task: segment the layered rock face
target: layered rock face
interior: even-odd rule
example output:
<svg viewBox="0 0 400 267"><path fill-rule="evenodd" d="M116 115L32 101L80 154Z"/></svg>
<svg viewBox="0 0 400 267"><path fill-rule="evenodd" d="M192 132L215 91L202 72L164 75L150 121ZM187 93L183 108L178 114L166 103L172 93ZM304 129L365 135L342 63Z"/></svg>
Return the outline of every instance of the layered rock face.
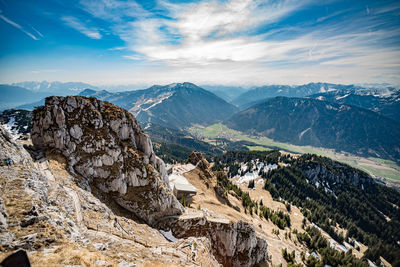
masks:
<svg viewBox="0 0 400 267"><path fill-rule="evenodd" d="M158 219L165 216L182 214L183 208L169 189L164 162L154 154L150 138L144 133L134 117L125 110L107 102L100 101L94 98L74 97L48 97L44 106L34 110L31 138L34 145L43 149L55 149L64 155L67 160L69 171L78 177L78 184L89 191L94 187L102 192L112 196L117 203L151 225Z"/></svg>
<svg viewBox="0 0 400 267"><path fill-rule="evenodd" d="M178 218L170 218L160 223L158 226L167 230L171 229L174 235L179 238L184 238L190 236L203 236L208 237L211 241L214 255L219 262L224 266L252 266L268 259L267 243L266 240L256 234L255 228L246 222L240 221L234 223L226 219L209 217L204 214L195 214L191 215L184 215Z"/></svg>

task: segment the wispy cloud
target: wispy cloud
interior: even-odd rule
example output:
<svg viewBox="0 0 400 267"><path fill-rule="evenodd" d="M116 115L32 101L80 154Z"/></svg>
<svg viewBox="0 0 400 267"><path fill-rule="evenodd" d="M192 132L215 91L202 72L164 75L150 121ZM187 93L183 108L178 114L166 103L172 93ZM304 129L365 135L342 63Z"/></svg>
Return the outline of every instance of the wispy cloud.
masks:
<svg viewBox="0 0 400 267"><path fill-rule="evenodd" d="M119 36L126 44L128 49L141 53L151 60L179 61L184 60L203 64L208 60L250 60L259 59L266 50L270 49L271 45L262 47L262 42L252 37L246 37L249 33L260 27L276 22L302 6L306 5L311 1L293 1L289 0L277 1L233 0L227 2L211 1L186 4L175 4L165 1L159 1L159 9L164 9L165 16L158 16L147 11L134 1L124 2L117 0L109 0L95 1L81 0L82 8L97 18L114 20L115 24L111 26L113 33ZM118 23L124 19L126 23Z"/></svg>
<svg viewBox="0 0 400 267"><path fill-rule="evenodd" d="M42 38L44 37L42 33L37 30L37 29L30 25L29 25L36 33L37 34Z"/></svg>
<svg viewBox="0 0 400 267"><path fill-rule="evenodd" d="M1 19L7 23L13 26L18 29L24 33L28 36L35 40L39 40L40 39L33 34L23 28L22 26L15 22L5 16L0 12L0 19ZM44 36L40 34L40 37L42 37Z"/></svg>
<svg viewBox="0 0 400 267"><path fill-rule="evenodd" d="M154 62L158 69L161 62L167 67L161 73L157 72L156 77L176 78L185 73L185 77L209 79L211 73L212 79L239 81L248 81L259 82L253 76L260 75L260 81L265 78L265 73L273 74L277 77L290 81L312 80L316 77L331 79L347 79L351 74L355 80L379 70L379 74L394 77L399 66L399 60L395 55L399 52L398 45L389 45L390 40L400 37L397 28L388 24L386 17L378 14L398 11L398 5L377 9L369 7L370 11L366 16L365 9L359 9L356 14L351 8L321 14L320 18L314 18L305 24L275 27L280 22L294 14L316 3L312 0L301 1L287 0L235 0L223 1L213 0L179 4L173 3L167 0L157 0L157 6L150 11L142 7L139 1L103 0L80 0L81 8L94 17L109 22L111 32L125 42L125 58L148 63Z"/></svg>
<svg viewBox="0 0 400 267"><path fill-rule="evenodd" d="M79 4L66 9L63 16L56 15L57 20L91 38L105 40L95 49L107 48L102 59L87 57L95 62L91 71L71 70L71 77L100 82L114 81L130 83L166 83L187 80L199 83L248 84L283 83L303 83L313 81L339 82L343 83L393 81L400 84L400 43L399 22L395 19L399 16L400 6L397 2L386 3L369 1L368 5L354 1L343 7L343 2L335 0L323 1L311 0L198 0L190 2L166 0L145 1L125 0L76 0ZM34 28L26 26L33 39L42 37L41 33ZM22 26L0 15L2 20L21 30ZM97 63L102 60L109 60L107 66L114 66L105 70ZM45 72L36 75L45 77ZM81 42L80 38L71 41ZM105 81L98 81L99 77Z"/></svg>
<svg viewBox="0 0 400 267"><path fill-rule="evenodd" d="M141 7L141 5L134 1L108 0L81 0L80 2L81 8L95 17L117 22L126 22L134 18L148 17L150 14L148 11Z"/></svg>
<svg viewBox="0 0 400 267"><path fill-rule="evenodd" d="M50 73L53 73L61 71L60 69L41 69L37 70L31 70L31 73L34 74Z"/></svg>
<svg viewBox="0 0 400 267"><path fill-rule="evenodd" d="M97 28L91 27L89 27L84 24L78 19L74 17L70 16L65 16L60 19L66 24L66 25L80 32L90 38L95 39L100 39L103 37L102 36Z"/></svg>
<svg viewBox="0 0 400 267"><path fill-rule="evenodd" d="M227 37L231 34L247 33L261 26L270 24L278 21L292 12L310 3L310 1L294 1L290 0L276 1L235 0L225 2L213 1L208 1L192 4L179 8L175 5L166 5L174 19L166 24L175 30L184 37L186 41L197 41L203 38L210 37L220 38Z"/></svg>

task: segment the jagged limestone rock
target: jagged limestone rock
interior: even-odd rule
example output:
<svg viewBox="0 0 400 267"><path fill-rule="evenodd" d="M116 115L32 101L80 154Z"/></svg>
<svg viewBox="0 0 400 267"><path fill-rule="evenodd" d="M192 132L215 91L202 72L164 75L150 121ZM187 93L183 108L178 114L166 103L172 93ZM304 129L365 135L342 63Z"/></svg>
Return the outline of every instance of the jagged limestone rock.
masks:
<svg viewBox="0 0 400 267"><path fill-rule="evenodd" d="M6 131L3 127L0 126L0 158L1 164L4 164L4 161L8 158L12 159L12 164L30 165L31 163L31 158L28 152L23 149L20 149L23 147L15 141L10 133Z"/></svg>
<svg viewBox="0 0 400 267"><path fill-rule="evenodd" d="M178 238L184 238L189 236L206 237L211 240L214 257L224 266L253 266L268 259L267 241L257 234L253 226L246 222L240 221L236 222L232 222L226 219L209 217L204 214L198 214L188 215L186 214L179 217L175 217L160 221L158 226L166 231L171 230L174 236Z"/></svg>
<svg viewBox="0 0 400 267"><path fill-rule="evenodd" d="M44 106L34 110L31 138L34 145L43 149L55 149L64 155L68 163L69 171L79 178L79 184L84 188L89 189L94 186L103 192L111 194L116 202L150 224L154 223L158 219L164 216L182 214L183 208L169 189L167 173L164 162L154 154L150 138L144 133L136 120L130 113L123 109L107 102L100 101L94 98L76 97L48 97Z"/></svg>

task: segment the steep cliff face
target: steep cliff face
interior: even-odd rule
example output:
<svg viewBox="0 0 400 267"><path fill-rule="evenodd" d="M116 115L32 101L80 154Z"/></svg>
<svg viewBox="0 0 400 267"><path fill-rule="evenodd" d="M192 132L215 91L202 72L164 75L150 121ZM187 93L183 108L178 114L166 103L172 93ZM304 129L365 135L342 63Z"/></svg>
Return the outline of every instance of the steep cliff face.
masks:
<svg viewBox="0 0 400 267"><path fill-rule="evenodd" d="M179 217L168 218L157 225L166 230L171 230L174 235L179 238L185 238L191 236L204 237L208 237L211 241L214 257L224 266L253 266L258 263L268 260L267 241L257 234L253 226L244 221L232 222L226 219L213 216L213 214L205 214L204 211L186 214Z"/></svg>
<svg viewBox="0 0 400 267"><path fill-rule="evenodd" d="M34 145L43 149L55 149L66 158L69 170L77 179L79 185L87 190L97 190L110 196L120 205L151 225L158 219L164 216L182 214L183 208L169 189L164 162L154 154L150 138L144 133L134 117L125 110L107 102L100 101L94 98L74 97L48 97L44 106L34 110L31 138Z"/></svg>

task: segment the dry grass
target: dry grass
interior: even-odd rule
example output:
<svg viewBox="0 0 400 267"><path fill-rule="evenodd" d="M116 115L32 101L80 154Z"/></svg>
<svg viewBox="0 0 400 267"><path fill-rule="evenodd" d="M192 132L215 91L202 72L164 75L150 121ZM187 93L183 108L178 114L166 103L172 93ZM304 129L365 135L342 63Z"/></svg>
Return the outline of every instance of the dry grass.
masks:
<svg viewBox="0 0 400 267"><path fill-rule="evenodd" d="M117 266L118 262L98 251L93 249L82 248L73 243L68 243L62 245L58 247L52 252L48 252L42 251L32 252L29 257L32 264L32 266L53 266L72 265L95 266L95 262L99 260L108 262L110 264L104 266Z"/></svg>
<svg viewBox="0 0 400 267"><path fill-rule="evenodd" d="M292 205L290 214L286 209L284 203L274 201L270 193L263 189L263 183L259 183L255 182L255 190L247 188L247 183L237 185L245 192L249 192L251 198L258 202L263 201L263 205L275 211L282 211L290 215L291 223L291 228L280 229L270 221L264 219L255 214L251 215L245 213L241 201L229 193L228 198L232 205L240 208L241 212L221 203L215 194L213 188L207 187L202 178L202 172L197 168L192 171L184 174L188 181L197 188L198 192L193 198L192 208L205 208L223 216L233 221L244 220L254 225L257 231L264 236L268 243L268 252L272 259L272 264L277 265L281 264L286 267L286 263L282 257L282 249L285 248L290 252L294 250L297 262L301 262L300 252L306 253L309 250L303 245L298 242L296 235L292 233L295 228L299 232L305 232L302 228L302 224L304 217L298 207ZM361 244L360 253L353 248L353 253L356 257L361 258L368 247ZM338 230L346 234L346 229L338 228ZM275 231L279 230L279 234L272 234L273 229ZM307 220L306 225L310 224Z"/></svg>

